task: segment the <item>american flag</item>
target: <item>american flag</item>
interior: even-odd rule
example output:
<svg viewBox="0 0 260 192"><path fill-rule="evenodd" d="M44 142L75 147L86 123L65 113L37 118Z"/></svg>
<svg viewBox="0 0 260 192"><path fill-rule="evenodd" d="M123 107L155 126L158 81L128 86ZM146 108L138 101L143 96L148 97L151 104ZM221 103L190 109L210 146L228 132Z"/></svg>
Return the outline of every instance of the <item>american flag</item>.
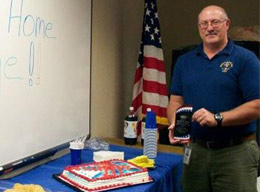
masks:
<svg viewBox="0 0 260 192"><path fill-rule="evenodd" d="M145 0L143 23L142 38L136 70L135 77L133 92L132 106L134 107L135 112L140 120L145 116L147 108L151 108L156 114L157 124L168 125L167 115L168 95L168 91L166 83L166 77L163 54L159 22L157 8L156 0ZM138 136L140 133L140 126L138 126Z"/></svg>

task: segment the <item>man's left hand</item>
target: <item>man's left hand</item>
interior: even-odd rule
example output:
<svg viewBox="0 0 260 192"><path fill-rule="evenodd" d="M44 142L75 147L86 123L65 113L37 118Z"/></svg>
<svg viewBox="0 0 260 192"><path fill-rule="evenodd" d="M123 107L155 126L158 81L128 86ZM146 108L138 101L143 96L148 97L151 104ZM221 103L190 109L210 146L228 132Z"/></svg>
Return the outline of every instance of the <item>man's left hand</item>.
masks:
<svg viewBox="0 0 260 192"><path fill-rule="evenodd" d="M202 108L198 110L193 114L192 119L194 121L196 121L202 126L216 127L217 126L217 122L214 117L214 114L204 108Z"/></svg>

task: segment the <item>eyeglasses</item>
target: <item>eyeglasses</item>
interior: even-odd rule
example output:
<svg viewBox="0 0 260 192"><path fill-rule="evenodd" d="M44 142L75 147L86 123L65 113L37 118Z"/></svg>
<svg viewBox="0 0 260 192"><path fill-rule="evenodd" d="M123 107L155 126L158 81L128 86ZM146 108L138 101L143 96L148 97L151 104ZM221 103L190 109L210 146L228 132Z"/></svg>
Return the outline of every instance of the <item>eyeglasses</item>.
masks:
<svg viewBox="0 0 260 192"><path fill-rule="evenodd" d="M198 24L201 29L206 29L209 25L210 24L213 28L217 28L221 26L220 25L225 21L228 21L226 19L225 20L221 20L223 21L219 20L205 21Z"/></svg>

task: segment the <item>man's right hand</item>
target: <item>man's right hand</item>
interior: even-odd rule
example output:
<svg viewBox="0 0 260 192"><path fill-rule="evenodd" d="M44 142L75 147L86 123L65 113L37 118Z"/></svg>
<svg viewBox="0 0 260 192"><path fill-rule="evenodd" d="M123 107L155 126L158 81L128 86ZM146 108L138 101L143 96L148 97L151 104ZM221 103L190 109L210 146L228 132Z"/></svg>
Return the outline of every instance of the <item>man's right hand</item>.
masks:
<svg viewBox="0 0 260 192"><path fill-rule="evenodd" d="M181 143L182 144L186 144L190 142L190 139L184 140L175 139L174 136L174 131L175 123L173 123L168 127L169 133L169 140L171 144L177 144Z"/></svg>
<svg viewBox="0 0 260 192"><path fill-rule="evenodd" d="M174 132L175 122L176 110L182 106L184 105L184 101L182 96L176 95L171 95L169 104L167 110L167 114L169 122L171 123L169 127L168 126L169 134L169 140L171 144L178 144L176 143L186 144L190 142L190 140L184 140L174 139Z"/></svg>

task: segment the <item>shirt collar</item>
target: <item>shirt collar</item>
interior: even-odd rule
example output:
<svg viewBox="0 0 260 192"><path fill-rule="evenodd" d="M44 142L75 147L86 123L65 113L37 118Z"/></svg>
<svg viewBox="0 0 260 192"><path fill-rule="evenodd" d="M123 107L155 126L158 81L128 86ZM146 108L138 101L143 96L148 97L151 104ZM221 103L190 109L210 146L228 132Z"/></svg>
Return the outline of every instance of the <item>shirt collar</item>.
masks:
<svg viewBox="0 0 260 192"><path fill-rule="evenodd" d="M216 54L219 55L224 54L231 55L232 52L234 47L234 42L230 39L228 39L228 42L226 46L223 50ZM204 51L203 50L203 45L204 44L200 43L196 51L196 54L199 55L205 55Z"/></svg>

